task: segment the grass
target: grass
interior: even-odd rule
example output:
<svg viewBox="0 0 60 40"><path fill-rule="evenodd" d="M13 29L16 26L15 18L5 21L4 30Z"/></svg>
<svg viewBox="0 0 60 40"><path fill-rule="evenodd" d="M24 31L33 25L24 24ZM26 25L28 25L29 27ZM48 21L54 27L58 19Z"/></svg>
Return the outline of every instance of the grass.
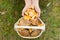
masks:
<svg viewBox="0 0 60 40"><path fill-rule="evenodd" d="M14 29L14 24L21 16L21 12L24 6L24 1L20 0L0 0L0 40L30 40L28 39L24 39L18 36ZM46 26L46 29L42 36L36 39L32 39L35 40L60 40L60 0L52 0L54 1L50 0L45 0L47 1L43 0L45 1L40 0L40 6L42 10L41 19L45 22ZM45 6L49 3L47 2L53 2L52 5L52 6L47 7Z"/></svg>

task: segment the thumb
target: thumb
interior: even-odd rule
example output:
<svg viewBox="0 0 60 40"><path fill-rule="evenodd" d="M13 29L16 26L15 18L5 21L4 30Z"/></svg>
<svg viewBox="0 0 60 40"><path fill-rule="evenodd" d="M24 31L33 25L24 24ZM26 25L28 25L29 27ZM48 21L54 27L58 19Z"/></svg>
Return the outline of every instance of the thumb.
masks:
<svg viewBox="0 0 60 40"><path fill-rule="evenodd" d="M22 11L22 16L24 16L24 14L27 8L25 6Z"/></svg>
<svg viewBox="0 0 60 40"><path fill-rule="evenodd" d="M40 17L40 15L41 11L39 7L35 7L36 12L38 13L38 17Z"/></svg>
<svg viewBox="0 0 60 40"><path fill-rule="evenodd" d="M22 11L22 16L24 16L24 11Z"/></svg>

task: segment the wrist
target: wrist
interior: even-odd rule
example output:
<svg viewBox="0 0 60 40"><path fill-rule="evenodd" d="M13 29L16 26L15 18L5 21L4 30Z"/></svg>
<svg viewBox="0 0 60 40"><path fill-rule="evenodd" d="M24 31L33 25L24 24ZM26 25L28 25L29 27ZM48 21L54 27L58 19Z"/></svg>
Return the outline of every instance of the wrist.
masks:
<svg viewBox="0 0 60 40"><path fill-rule="evenodd" d="M25 5L27 6L31 5L31 0L25 0Z"/></svg>
<svg viewBox="0 0 60 40"><path fill-rule="evenodd" d="M27 7L31 5L29 4L24 5Z"/></svg>
<svg viewBox="0 0 60 40"><path fill-rule="evenodd" d="M39 6L39 0L32 0L33 5L35 6Z"/></svg>

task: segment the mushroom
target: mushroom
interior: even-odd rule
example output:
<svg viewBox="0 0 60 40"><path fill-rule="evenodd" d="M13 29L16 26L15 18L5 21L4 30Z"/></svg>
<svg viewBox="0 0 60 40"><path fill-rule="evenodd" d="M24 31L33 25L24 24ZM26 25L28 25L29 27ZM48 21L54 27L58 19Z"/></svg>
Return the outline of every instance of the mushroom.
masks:
<svg viewBox="0 0 60 40"><path fill-rule="evenodd" d="M28 30L20 30L22 31L18 31L21 36L26 36L24 37L30 36L30 35Z"/></svg>
<svg viewBox="0 0 60 40"><path fill-rule="evenodd" d="M23 17L23 20L22 18L18 24L18 26L29 26L30 25L30 21L29 23L27 19L26 21Z"/></svg>
<svg viewBox="0 0 60 40"><path fill-rule="evenodd" d="M38 36L41 31L42 30L36 30L38 29L34 30L31 34L31 37L35 37Z"/></svg>

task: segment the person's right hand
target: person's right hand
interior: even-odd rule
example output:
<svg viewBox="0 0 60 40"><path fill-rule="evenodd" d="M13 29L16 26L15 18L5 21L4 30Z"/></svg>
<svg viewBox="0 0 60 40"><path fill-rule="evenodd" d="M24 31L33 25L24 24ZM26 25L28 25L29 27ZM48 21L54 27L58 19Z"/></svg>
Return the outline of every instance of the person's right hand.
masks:
<svg viewBox="0 0 60 40"><path fill-rule="evenodd" d="M31 0L25 0L25 6L22 11L22 15L23 17L26 10L27 10L30 5L31 7Z"/></svg>
<svg viewBox="0 0 60 40"><path fill-rule="evenodd" d="M29 7L29 5L28 5L24 7L22 11L22 16L24 16L24 14Z"/></svg>

